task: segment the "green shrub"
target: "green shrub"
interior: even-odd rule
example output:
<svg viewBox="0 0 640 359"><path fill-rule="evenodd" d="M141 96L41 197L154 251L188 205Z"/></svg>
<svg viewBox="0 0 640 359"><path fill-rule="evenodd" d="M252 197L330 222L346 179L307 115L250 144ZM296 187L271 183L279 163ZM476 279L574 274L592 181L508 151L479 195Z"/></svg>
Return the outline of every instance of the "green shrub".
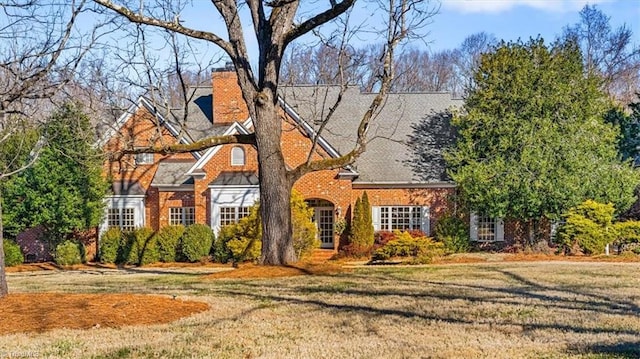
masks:
<svg viewBox="0 0 640 359"><path fill-rule="evenodd" d="M195 262L203 259L203 258L208 256L211 250L214 239L214 234L210 227L203 224L194 224L187 227L186 228L181 240L180 249L182 259L191 262Z"/></svg>
<svg viewBox="0 0 640 359"><path fill-rule="evenodd" d="M374 232L372 220L371 209L366 191L361 198L357 198L354 206L353 215L351 226L350 243L356 247L361 249L372 248L374 244Z"/></svg>
<svg viewBox="0 0 640 359"><path fill-rule="evenodd" d="M616 237L616 230L612 224L614 211L614 207L611 203L607 204L603 204L588 200L577 206L571 209L566 216L565 223L559 230L556 238L558 242L567 253L584 253L589 255L603 253L605 248L608 243L612 243Z"/></svg>
<svg viewBox="0 0 640 359"><path fill-rule="evenodd" d="M159 259L159 255L156 243L154 232L151 228L145 227L141 227L124 233L124 239L121 251L121 256L120 263L135 265L144 265L157 262Z"/></svg>
<svg viewBox="0 0 640 359"><path fill-rule="evenodd" d="M314 209L308 207L301 194L294 190L292 191L291 204L292 227L293 237L293 246L296 254L299 259L311 254L313 250L320 247L320 241L317 234L317 226L311 219L314 213Z"/></svg>
<svg viewBox="0 0 640 359"><path fill-rule="evenodd" d="M383 261L398 257L411 257L411 263L429 263L436 257L444 255L444 246L441 242L436 242L427 237L412 237L410 233L394 231L395 239L391 240L381 247L374 251L372 261Z"/></svg>
<svg viewBox="0 0 640 359"><path fill-rule="evenodd" d="M617 245L620 252L631 250L632 251L639 248L640 240L640 221L625 221L623 222L619 222L614 224L615 233L616 237L615 244Z"/></svg>
<svg viewBox="0 0 640 359"><path fill-rule="evenodd" d="M24 256L22 251L19 245L12 241L3 238L3 245L5 261L5 266L12 266L19 265L24 263Z"/></svg>
<svg viewBox="0 0 640 359"><path fill-rule="evenodd" d="M219 232L214 247L214 259L219 262L225 263L231 260L235 262L252 261L259 260L261 253L261 244L262 230L258 203L251 207L249 215L235 224L224 226ZM293 190L291 198L292 226L293 235L292 239L294 249L298 258L304 257L320 246L320 242L317 237L317 231L315 223L311 219L313 215L313 209L308 207L302 195Z"/></svg>
<svg viewBox="0 0 640 359"><path fill-rule="evenodd" d="M66 266L71 265L82 264L85 260L85 250L84 245L80 242L76 241L66 240L56 246L55 252L54 259L57 264Z"/></svg>
<svg viewBox="0 0 640 359"><path fill-rule="evenodd" d="M103 234L100 240L100 244L99 249L100 250L99 257L101 263L115 263L119 258L119 253L121 250L123 239L123 234L119 227L111 227Z"/></svg>
<svg viewBox="0 0 640 359"><path fill-rule="evenodd" d="M446 215L438 220L434 228L434 235L436 240L442 242L447 253L459 253L468 251L470 247L470 242L469 229L467 223L458 217L450 215Z"/></svg>
<svg viewBox="0 0 640 359"><path fill-rule="evenodd" d="M214 256L215 260L224 263L231 261L236 262L250 261L259 259L261 254L261 239L262 231L259 213L259 206L256 204L250 208L249 215L241 219L238 223L222 227L218 234L215 246Z"/></svg>
<svg viewBox="0 0 640 359"><path fill-rule="evenodd" d="M156 237L159 259L162 262L175 262L179 260L180 241L185 231L185 227L181 225L176 225L174 226L167 226L162 228L157 232Z"/></svg>

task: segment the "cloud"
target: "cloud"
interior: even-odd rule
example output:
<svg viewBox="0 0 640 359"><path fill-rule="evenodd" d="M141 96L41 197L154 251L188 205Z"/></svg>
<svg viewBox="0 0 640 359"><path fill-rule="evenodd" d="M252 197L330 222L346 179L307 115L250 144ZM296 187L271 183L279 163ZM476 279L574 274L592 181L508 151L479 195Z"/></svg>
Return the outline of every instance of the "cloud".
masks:
<svg viewBox="0 0 640 359"><path fill-rule="evenodd" d="M444 8L463 13L499 13L511 10L516 7L527 7L548 12L565 12L578 11L587 4L594 4L608 2L613 0L442 0L442 6Z"/></svg>

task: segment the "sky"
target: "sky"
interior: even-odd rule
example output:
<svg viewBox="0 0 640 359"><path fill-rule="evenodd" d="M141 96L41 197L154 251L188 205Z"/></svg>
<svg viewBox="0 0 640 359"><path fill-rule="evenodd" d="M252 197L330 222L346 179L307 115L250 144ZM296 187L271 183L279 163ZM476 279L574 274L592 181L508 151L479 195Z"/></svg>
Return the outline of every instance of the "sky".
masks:
<svg viewBox="0 0 640 359"><path fill-rule="evenodd" d="M595 5L609 17L611 23L614 28L624 24L632 29L634 36L634 43L640 47L640 0L601 0L597 1L575 0L442 0L440 11L434 18L430 28L430 33L426 40L431 51L456 48L469 35L483 31L492 34L499 40L516 40L520 38L524 40L540 35L546 42L550 42L560 33L565 26L579 22L579 11L587 4Z"/></svg>

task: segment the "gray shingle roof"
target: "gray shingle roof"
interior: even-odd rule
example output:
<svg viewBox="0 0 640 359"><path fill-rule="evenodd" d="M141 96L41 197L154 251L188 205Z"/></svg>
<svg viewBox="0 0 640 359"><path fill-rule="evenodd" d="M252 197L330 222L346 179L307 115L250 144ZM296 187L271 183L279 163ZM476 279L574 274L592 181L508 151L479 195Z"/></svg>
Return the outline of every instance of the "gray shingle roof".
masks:
<svg viewBox="0 0 640 359"><path fill-rule="evenodd" d="M145 191L138 182L130 181L114 181L112 184L112 194L116 196L141 196L145 195Z"/></svg>
<svg viewBox="0 0 640 359"><path fill-rule="evenodd" d="M194 185L193 177L184 175L194 165L195 161L170 161L164 161L160 163L152 181L150 186L161 187L176 187L184 185Z"/></svg>
<svg viewBox="0 0 640 359"><path fill-rule="evenodd" d="M436 113L462 105L462 101L452 99L450 93L394 93L389 95L381 111L370 123L367 133L368 141L366 150L354 164L359 176L354 183L412 183L441 182L447 179L444 163L441 159L442 148L445 144L436 141L432 150L436 153L435 160L425 165L430 167L427 176L417 172L409 163L413 157L413 153L408 143L415 127L427 120ZM352 149L356 138L357 128L362 117L370 105L375 94L363 94L356 88L348 88L344 94L341 102L321 134L339 153L344 154ZM325 117L338 95L340 87L332 86L321 87L313 86L281 87L283 100L308 123L317 129L321 120Z"/></svg>
<svg viewBox="0 0 640 359"><path fill-rule="evenodd" d="M229 125L213 125L212 120L213 116L212 97L212 90L211 86L203 86L191 89L188 97L190 100L187 105L187 111L186 122L184 116L184 108L171 109L172 116L172 122L178 128L182 128L188 133L192 140L196 141L204 138L223 134Z"/></svg>
<svg viewBox="0 0 640 359"><path fill-rule="evenodd" d="M220 173L218 177L213 180L209 185L222 186L239 186L258 185L259 183L257 175L253 172L243 172L235 171L233 172L224 172Z"/></svg>

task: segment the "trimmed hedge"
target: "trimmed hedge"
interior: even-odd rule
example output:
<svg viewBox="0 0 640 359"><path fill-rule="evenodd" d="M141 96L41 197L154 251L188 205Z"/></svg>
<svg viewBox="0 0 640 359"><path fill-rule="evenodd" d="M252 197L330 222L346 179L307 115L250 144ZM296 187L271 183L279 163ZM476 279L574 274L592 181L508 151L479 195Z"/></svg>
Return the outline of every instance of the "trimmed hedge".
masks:
<svg viewBox="0 0 640 359"><path fill-rule="evenodd" d="M54 260L58 265L66 266L80 264L85 262L85 250L84 245L80 242L76 241L66 240L56 246Z"/></svg>
<svg viewBox="0 0 640 359"><path fill-rule="evenodd" d="M119 253L121 249L122 243L123 235L119 227L112 227L107 230L102 236L100 240L100 244L99 249L100 250L99 257L101 263L115 263L119 258Z"/></svg>
<svg viewBox="0 0 640 359"><path fill-rule="evenodd" d="M461 219L461 218L449 215L446 215L438 220L434 229L434 235L436 240L442 242L447 253L456 253L467 252L470 248L471 245L470 240L469 228L466 222Z"/></svg>
<svg viewBox="0 0 640 359"><path fill-rule="evenodd" d="M208 256L211 250L214 239L214 234L210 227L203 224L194 224L187 227L186 228L181 240L180 249L182 258L190 262L194 262L199 261Z"/></svg>
<svg viewBox="0 0 640 359"><path fill-rule="evenodd" d="M420 237L412 237L410 233L406 232L400 232L394 231L395 239L391 240L381 247L374 251L372 261L383 261L395 258L410 258L409 262L422 264L431 262L434 258L444 255L444 246L442 243L433 241L432 239L424 236Z"/></svg>
<svg viewBox="0 0 640 359"><path fill-rule="evenodd" d="M124 241L122 249L122 263L136 265L143 265L158 262L159 258L159 253L156 244L155 233L151 228L145 227L141 227L125 233L124 236Z"/></svg>
<svg viewBox="0 0 640 359"><path fill-rule="evenodd" d="M24 256L22 251L19 245L12 241L3 238L3 245L5 261L5 266L9 267L10 266L14 266L19 265L24 263Z"/></svg>
<svg viewBox="0 0 640 359"><path fill-rule="evenodd" d="M180 242L186 228L182 225L175 225L173 226L167 226L160 229L156 234L156 239L159 257L159 261L164 262L177 262L180 257Z"/></svg>

